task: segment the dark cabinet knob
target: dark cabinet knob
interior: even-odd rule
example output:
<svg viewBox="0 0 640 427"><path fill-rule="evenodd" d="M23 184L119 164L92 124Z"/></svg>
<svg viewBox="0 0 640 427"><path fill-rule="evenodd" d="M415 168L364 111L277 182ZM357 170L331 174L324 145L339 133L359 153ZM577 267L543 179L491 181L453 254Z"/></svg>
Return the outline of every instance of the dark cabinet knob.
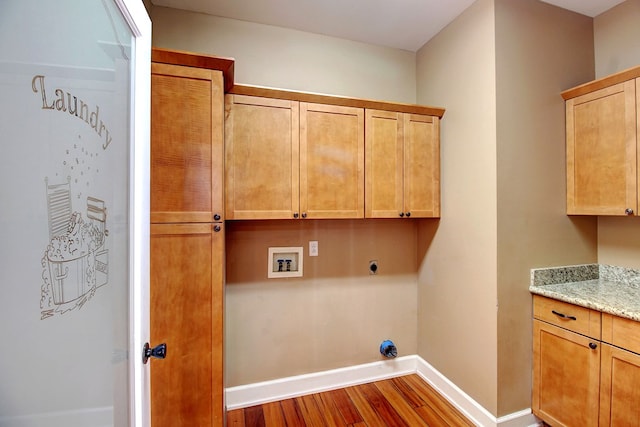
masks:
<svg viewBox="0 0 640 427"><path fill-rule="evenodd" d="M404 212L400 212L399 215L400 217L404 217Z"/></svg>
<svg viewBox="0 0 640 427"><path fill-rule="evenodd" d="M216 224L213 228L214 232L220 232L221 230L221 226Z"/></svg>
<svg viewBox="0 0 640 427"><path fill-rule="evenodd" d="M294 212L293 217L293 218L297 219L299 216L298 212Z"/></svg>
<svg viewBox="0 0 640 427"><path fill-rule="evenodd" d="M164 343L158 345L152 348L150 347L149 343L145 343L143 349L143 364L147 363L149 358L165 359L167 351L167 345Z"/></svg>
<svg viewBox="0 0 640 427"><path fill-rule="evenodd" d="M220 215L216 213L217 214L214 214L213 218L215 221L219 221L221 218L221 216Z"/></svg>
<svg viewBox="0 0 640 427"><path fill-rule="evenodd" d="M626 208L628 209L625 209L625 214L628 215L632 215L634 214L634 210L630 208Z"/></svg>
<svg viewBox="0 0 640 427"><path fill-rule="evenodd" d="M410 217L411 215L411 213L410 212L406 212L405 216L406 214L406 217Z"/></svg>
<svg viewBox="0 0 640 427"><path fill-rule="evenodd" d="M591 342L590 341L589 346L592 350L595 350L597 348L597 344L593 342Z"/></svg>
<svg viewBox="0 0 640 427"><path fill-rule="evenodd" d="M307 217L307 213L305 212L302 213L302 218L306 218Z"/></svg>

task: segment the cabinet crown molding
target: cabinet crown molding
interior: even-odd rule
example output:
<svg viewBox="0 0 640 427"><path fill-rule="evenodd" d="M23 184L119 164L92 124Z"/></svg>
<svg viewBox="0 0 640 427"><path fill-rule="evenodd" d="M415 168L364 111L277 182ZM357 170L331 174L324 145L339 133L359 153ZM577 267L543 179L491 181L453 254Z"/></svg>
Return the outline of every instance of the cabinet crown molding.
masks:
<svg viewBox="0 0 640 427"><path fill-rule="evenodd" d="M197 53L153 47L152 50L152 62L201 68L220 71L223 73L224 85L224 92L229 92L234 85L234 69L235 59Z"/></svg>
<svg viewBox="0 0 640 427"><path fill-rule="evenodd" d="M235 84L230 91L231 94L252 96L268 98L284 99L294 101L333 105L359 108L372 109L423 115L434 116L442 118L445 112L444 108L414 104L408 104L346 97L306 92L297 91L242 84Z"/></svg>
<svg viewBox="0 0 640 427"><path fill-rule="evenodd" d="M599 79L594 80L564 91L561 94L564 100L570 99L601 89L620 83L636 78L640 77L640 65L639 65Z"/></svg>

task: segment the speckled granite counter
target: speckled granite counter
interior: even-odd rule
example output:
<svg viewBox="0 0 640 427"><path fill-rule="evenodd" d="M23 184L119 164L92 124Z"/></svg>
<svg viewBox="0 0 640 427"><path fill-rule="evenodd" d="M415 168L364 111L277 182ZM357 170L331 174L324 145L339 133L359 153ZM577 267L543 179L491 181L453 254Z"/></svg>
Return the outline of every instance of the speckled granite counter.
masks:
<svg viewBox="0 0 640 427"><path fill-rule="evenodd" d="M540 295L634 320L640 322L640 270L597 264L586 264L573 266L535 269L531 269L531 283L529 289L531 293Z"/></svg>

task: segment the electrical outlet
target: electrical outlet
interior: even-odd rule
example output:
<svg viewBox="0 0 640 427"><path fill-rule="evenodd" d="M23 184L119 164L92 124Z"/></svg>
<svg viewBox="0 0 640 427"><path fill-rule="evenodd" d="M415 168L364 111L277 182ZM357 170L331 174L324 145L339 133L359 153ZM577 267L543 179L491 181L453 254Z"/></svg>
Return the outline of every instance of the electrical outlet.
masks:
<svg viewBox="0 0 640 427"><path fill-rule="evenodd" d="M318 241L309 241L309 256L318 256Z"/></svg>
<svg viewBox="0 0 640 427"><path fill-rule="evenodd" d="M371 260L369 263L369 274L372 275L376 275L378 270L378 261L376 260Z"/></svg>

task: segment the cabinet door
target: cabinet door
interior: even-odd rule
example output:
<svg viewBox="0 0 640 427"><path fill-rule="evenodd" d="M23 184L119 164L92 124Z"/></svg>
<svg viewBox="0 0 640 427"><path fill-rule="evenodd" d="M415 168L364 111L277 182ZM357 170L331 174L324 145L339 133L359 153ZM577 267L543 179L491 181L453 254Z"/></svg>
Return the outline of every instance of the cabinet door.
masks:
<svg viewBox="0 0 640 427"><path fill-rule="evenodd" d="M224 417L222 349L223 335L223 288L224 238L221 224L152 224L150 247L150 315L151 343L167 343L167 358L151 364L151 416L153 427L222 426Z"/></svg>
<svg viewBox="0 0 640 427"><path fill-rule="evenodd" d="M365 218L397 218L404 214L403 195L403 164L404 160L403 127L403 113L366 109L365 114Z"/></svg>
<svg viewBox="0 0 640 427"><path fill-rule="evenodd" d="M222 215L223 109L223 81L222 72L181 66L152 63L151 125L151 222L211 222L214 215Z"/></svg>
<svg viewBox="0 0 640 427"><path fill-rule="evenodd" d="M440 217L440 143L439 118L429 116L410 114L404 114L404 209L405 215L413 217Z"/></svg>
<svg viewBox="0 0 640 427"><path fill-rule="evenodd" d="M358 108L308 103L300 103L300 204L301 216L307 218L364 218L364 109Z"/></svg>
<svg viewBox="0 0 640 427"><path fill-rule="evenodd" d="M602 350L601 397L600 418L600 426L640 426L640 387L640 355L603 343Z"/></svg>
<svg viewBox="0 0 640 427"><path fill-rule="evenodd" d="M538 320L534 320L534 338L533 383L532 409L534 414L553 426L598 426L598 419L600 364L600 342Z"/></svg>
<svg viewBox="0 0 640 427"><path fill-rule="evenodd" d="M636 104L635 81L628 81L567 100L566 104L567 170L567 214L607 215L625 215L626 209L631 209L637 214L637 189Z"/></svg>
<svg viewBox="0 0 640 427"><path fill-rule="evenodd" d="M225 148L225 179L226 219L290 219L299 211L299 103L295 101L236 95L226 95Z"/></svg>

